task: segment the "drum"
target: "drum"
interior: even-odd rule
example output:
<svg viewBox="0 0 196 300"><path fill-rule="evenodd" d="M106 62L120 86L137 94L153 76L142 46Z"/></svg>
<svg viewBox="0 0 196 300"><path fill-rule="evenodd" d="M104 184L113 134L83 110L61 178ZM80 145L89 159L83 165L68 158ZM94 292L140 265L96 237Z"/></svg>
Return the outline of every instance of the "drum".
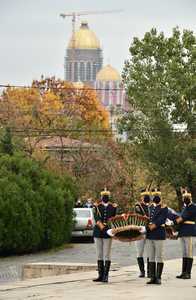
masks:
<svg viewBox="0 0 196 300"><path fill-rule="evenodd" d="M112 236L114 238L119 240L123 242L129 242L139 240L144 238L144 235L146 230L145 229L149 221L149 218L145 216L142 216L138 214L134 213L126 213L128 214L123 214L113 217L108 220L108 224L109 230L107 231L108 235Z"/></svg>

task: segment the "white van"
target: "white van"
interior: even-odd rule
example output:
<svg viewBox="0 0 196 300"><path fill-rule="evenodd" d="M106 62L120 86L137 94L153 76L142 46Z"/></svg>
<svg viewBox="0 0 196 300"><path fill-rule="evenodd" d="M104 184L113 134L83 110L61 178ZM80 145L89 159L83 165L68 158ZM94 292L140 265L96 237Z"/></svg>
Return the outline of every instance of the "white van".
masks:
<svg viewBox="0 0 196 300"><path fill-rule="evenodd" d="M74 227L72 233L72 237L88 237L93 239L93 228L95 224L95 222L92 208L74 208L74 223L75 221Z"/></svg>

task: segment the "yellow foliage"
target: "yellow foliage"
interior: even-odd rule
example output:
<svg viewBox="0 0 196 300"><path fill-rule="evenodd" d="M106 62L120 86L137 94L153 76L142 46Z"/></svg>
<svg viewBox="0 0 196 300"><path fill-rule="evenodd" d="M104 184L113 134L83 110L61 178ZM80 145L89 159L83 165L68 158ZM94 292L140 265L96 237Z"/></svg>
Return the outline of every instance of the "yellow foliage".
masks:
<svg viewBox="0 0 196 300"><path fill-rule="evenodd" d="M29 128L36 129L47 128L57 126L62 126L65 122L65 118L63 114L63 105L60 100L59 96L55 95L50 92L45 93L43 96L40 94L38 89L32 88L25 89L13 88L8 88L4 93L0 104L1 108L1 121L4 120L8 124L13 127L21 129L25 129Z"/></svg>
<svg viewBox="0 0 196 300"><path fill-rule="evenodd" d="M33 86L39 87L40 89L44 86L46 91L48 90L60 98L64 106L64 111L65 115L71 119L83 121L84 125L90 126L91 128L92 125L102 129L109 129L109 115L107 111L98 99L96 93L92 87L81 84L73 84L70 82L63 81L61 80L57 80L53 78L47 78L47 79L39 81L34 82Z"/></svg>
<svg viewBox="0 0 196 300"><path fill-rule="evenodd" d="M107 129L109 128L109 115L107 111L103 106L99 100L98 100L96 92L94 91L92 87L86 86L82 84L78 85L75 85L69 82L64 81L62 84L62 90L56 90L64 104L65 112L68 116L83 120L85 125L89 126L96 125L98 128Z"/></svg>
<svg viewBox="0 0 196 300"><path fill-rule="evenodd" d="M34 81L31 88L8 88L4 91L0 105L0 118L2 123L19 130L32 129L72 129L76 128L87 129L102 129L107 131L109 128L109 115L98 99L95 91L90 87L85 86L75 87L72 83L51 78L43 79L40 81Z"/></svg>

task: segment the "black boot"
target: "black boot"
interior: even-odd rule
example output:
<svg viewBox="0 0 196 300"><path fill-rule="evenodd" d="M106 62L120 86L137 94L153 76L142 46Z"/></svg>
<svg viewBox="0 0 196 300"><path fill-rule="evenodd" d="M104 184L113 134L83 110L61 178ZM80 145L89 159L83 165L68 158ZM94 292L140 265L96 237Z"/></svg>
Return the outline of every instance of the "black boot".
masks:
<svg viewBox="0 0 196 300"><path fill-rule="evenodd" d="M150 278L149 264L149 258L147 258L147 277Z"/></svg>
<svg viewBox="0 0 196 300"><path fill-rule="evenodd" d="M156 280L156 284L161 284L161 277L163 269L164 264L162 263L157 263L157 267Z"/></svg>
<svg viewBox="0 0 196 300"><path fill-rule="evenodd" d="M145 277L144 261L143 257L137 257L137 260L140 271L140 275L139 276L140 278Z"/></svg>
<svg viewBox="0 0 196 300"><path fill-rule="evenodd" d="M187 258L187 260L186 271L182 277L182 279L191 279L191 273L193 261L193 258Z"/></svg>
<svg viewBox="0 0 196 300"><path fill-rule="evenodd" d="M104 269L104 264L103 260L99 260L97 261L98 271L98 277L95 279L92 280L95 282L101 282L103 277Z"/></svg>
<svg viewBox="0 0 196 300"><path fill-rule="evenodd" d="M108 282L108 278L111 262L112 261L105 261L104 274L103 272L102 282L108 283L106 282Z"/></svg>
<svg viewBox="0 0 196 300"><path fill-rule="evenodd" d="M185 257L183 257L182 262L182 273L181 274L176 276L176 278L181 279L183 279L184 274L185 276L187 265L187 258Z"/></svg>
<svg viewBox="0 0 196 300"><path fill-rule="evenodd" d="M150 277L150 281L147 282L147 284L156 284L156 263L154 262L149 262L149 269L150 275L149 273Z"/></svg>
<svg viewBox="0 0 196 300"><path fill-rule="evenodd" d="M145 277L144 261L143 257L137 257L137 260L140 271L140 273L139 277L141 278Z"/></svg>

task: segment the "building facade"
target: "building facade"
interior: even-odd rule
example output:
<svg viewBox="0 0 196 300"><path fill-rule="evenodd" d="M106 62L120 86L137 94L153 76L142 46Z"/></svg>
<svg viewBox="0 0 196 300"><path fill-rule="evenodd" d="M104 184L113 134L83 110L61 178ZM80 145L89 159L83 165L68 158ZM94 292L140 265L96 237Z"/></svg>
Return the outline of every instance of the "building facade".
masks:
<svg viewBox="0 0 196 300"><path fill-rule="evenodd" d="M126 99L125 91L123 87L121 77L118 71L110 65L103 66L103 55L99 40L93 31L90 30L87 22L82 22L80 27L71 38L66 51L65 62L65 80L77 83L87 84L95 88L99 99L108 111L110 115L110 124L112 129L116 130L116 125L117 121L128 107Z"/></svg>
<svg viewBox="0 0 196 300"><path fill-rule="evenodd" d="M95 82L97 73L102 67L103 61L102 50L99 41L94 32L90 30L87 22L82 22L79 30L75 32L74 36L72 36L70 40L66 51L65 62L65 80L73 82L77 82L80 81L91 85Z"/></svg>
<svg viewBox="0 0 196 300"><path fill-rule="evenodd" d="M95 83L95 87L102 103L105 107L113 107L111 106L118 107L124 107L125 103L125 92L123 88L121 78L119 72L110 65L107 65L101 69L97 74Z"/></svg>

